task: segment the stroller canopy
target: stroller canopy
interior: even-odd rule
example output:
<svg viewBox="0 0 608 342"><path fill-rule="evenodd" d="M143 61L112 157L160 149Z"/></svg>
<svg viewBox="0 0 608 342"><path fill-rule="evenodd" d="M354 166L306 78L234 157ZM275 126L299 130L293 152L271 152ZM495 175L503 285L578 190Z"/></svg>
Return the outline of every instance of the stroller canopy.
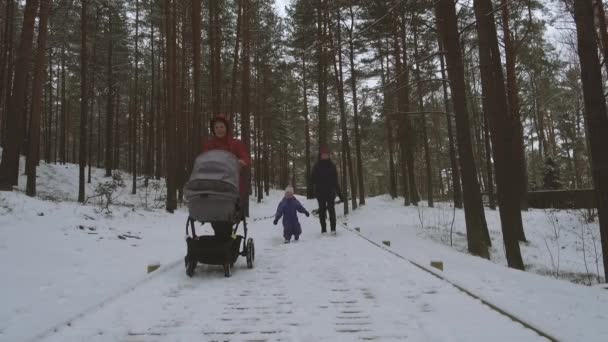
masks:
<svg viewBox="0 0 608 342"><path fill-rule="evenodd" d="M184 186L184 194L187 199L202 195L218 195L224 197L239 198L239 163L235 155L227 151L221 150L211 150L201 154L196 158L190 179Z"/></svg>

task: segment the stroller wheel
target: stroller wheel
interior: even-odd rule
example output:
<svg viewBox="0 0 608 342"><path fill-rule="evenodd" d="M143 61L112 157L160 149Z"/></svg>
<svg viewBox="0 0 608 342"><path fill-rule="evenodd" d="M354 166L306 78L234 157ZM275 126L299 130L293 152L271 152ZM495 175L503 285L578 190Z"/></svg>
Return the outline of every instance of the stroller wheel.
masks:
<svg viewBox="0 0 608 342"><path fill-rule="evenodd" d="M223 266L224 270L224 273L225 277L231 277L231 268L230 264L224 264Z"/></svg>
<svg viewBox="0 0 608 342"><path fill-rule="evenodd" d="M186 260L186 274L190 277L192 277L194 274L195 269L197 265L197 261L195 260Z"/></svg>
<svg viewBox="0 0 608 342"><path fill-rule="evenodd" d="M247 266L250 270L253 266L255 258L255 248L254 243L252 238L247 239L246 248L246 252Z"/></svg>

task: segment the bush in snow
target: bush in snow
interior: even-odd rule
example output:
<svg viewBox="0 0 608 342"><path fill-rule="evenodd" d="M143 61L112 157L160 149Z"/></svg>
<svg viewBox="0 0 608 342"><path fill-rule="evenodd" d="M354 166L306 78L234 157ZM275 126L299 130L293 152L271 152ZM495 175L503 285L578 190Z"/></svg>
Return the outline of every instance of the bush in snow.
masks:
<svg viewBox="0 0 608 342"><path fill-rule="evenodd" d="M100 210L105 210L107 214L111 213L109 206L113 204L116 198L116 193L119 188L124 188L125 184L122 175L119 171L114 171L111 179L107 181L99 183L96 187L94 191L94 195L90 196L85 200L85 204L92 199L97 199Z"/></svg>

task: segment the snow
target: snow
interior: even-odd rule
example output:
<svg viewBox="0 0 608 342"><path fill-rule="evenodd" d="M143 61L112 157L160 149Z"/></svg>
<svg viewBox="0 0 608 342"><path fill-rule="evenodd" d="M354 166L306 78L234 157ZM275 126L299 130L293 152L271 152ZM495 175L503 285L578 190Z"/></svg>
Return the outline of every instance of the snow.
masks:
<svg viewBox="0 0 608 342"><path fill-rule="evenodd" d="M183 265L186 209L181 207L174 215L153 207L160 201L162 182L155 182L156 190L129 195L130 177L124 174L125 187L120 187L108 212L93 201L85 206L76 203L78 168L74 165L50 165L42 163L39 170L39 199L24 196L25 177L20 180L20 192L0 193L0 273L3 277L0 295L0 341L187 341L244 340L295 341L408 340L419 341L531 341L543 338L451 285L449 281L562 341L608 341L608 291L599 286L584 286L533 273L557 273L548 254L560 252L559 274L595 271L594 258L587 243L587 267L582 259L580 232L585 228L593 235L598 225L582 225L578 213L533 211L523 214L530 243L521 249L531 273L506 269L497 213L487 211L494 245L491 262L464 253L463 236L455 235L455 248L449 247L448 233L453 210L442 203L439 208L405 208L397 201L384 196L368 199L368 204L339 220L338 237L322 236L316 218L300 216L304 232L299 243L283 244L280 226L273 226L270 218L283 193L274 190L261 204L251 202L250 234L256 242L255 268L247 269L243 257L238 260L232 278L224 278L221 267L199 265L193 278L186 277ZM431 260L442 260L445 271L434 271L449 283L415 267L408 259L427 268ZM107 181L102 170L94 170L89 196L97 185ZM464 232L463 213L457 209L453 227L456 233ZM558 240L549 218L553 215L561 226ZM392 246L380 248L365 239L378 243L389 239ZM316 209L316 202L300 199L308 210ZM147 265L160 263L160 269L147 275Z"/></svg>

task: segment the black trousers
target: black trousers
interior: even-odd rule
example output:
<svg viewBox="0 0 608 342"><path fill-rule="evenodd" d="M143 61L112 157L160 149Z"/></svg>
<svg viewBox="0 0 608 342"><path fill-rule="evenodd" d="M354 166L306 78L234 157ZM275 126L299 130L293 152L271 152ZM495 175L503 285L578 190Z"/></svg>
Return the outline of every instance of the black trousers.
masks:
<svg viewBox="0 0 608 342"><path fill-rule="evenodd" d="M211 224L214 231L215 236L219 238L219 239L226 240L230 238L232 234L232 224L229 222L212 222Z"/></svg>
<svg viewBox="0 0 608 342"><path fill-rule="evenodd" d="M322 233L326 232L326 222L327 212L329 212L330 226L332 232L336 230L336 219L335 206L334 202L336 197L326 196L328 197L318 197L317 199L319 207L319 217L321 225L321 229Z"/></svg>

